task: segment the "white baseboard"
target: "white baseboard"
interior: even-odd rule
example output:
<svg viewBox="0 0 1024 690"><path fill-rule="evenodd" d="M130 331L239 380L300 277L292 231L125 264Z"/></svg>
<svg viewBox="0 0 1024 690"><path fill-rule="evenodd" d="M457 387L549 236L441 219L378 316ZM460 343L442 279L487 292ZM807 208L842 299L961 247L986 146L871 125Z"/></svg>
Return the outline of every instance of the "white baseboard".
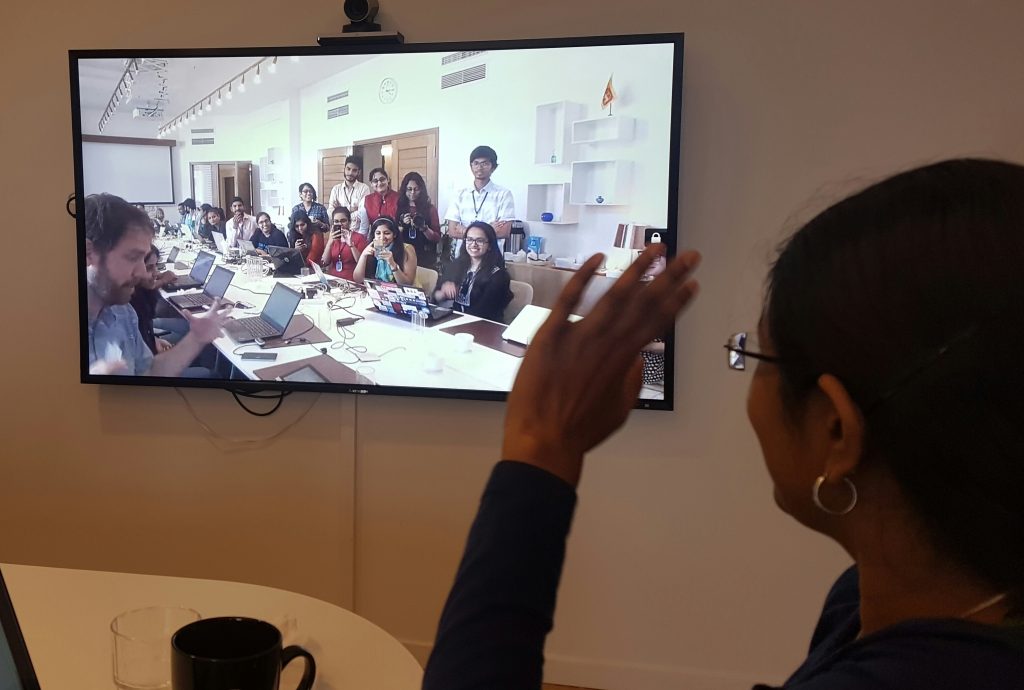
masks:
<svg viewBox="0 0 1024 690"><path fill-rule="evenodd" d="M688 690L749 690L755 683L782 681L765 676L756 676L744 673L715 670L619 662L612 662L556 655L546 655L544 682L605 690L677 690L682 687ZM402 640L403 645L425 666L432 647L431 643Z"/></svg>

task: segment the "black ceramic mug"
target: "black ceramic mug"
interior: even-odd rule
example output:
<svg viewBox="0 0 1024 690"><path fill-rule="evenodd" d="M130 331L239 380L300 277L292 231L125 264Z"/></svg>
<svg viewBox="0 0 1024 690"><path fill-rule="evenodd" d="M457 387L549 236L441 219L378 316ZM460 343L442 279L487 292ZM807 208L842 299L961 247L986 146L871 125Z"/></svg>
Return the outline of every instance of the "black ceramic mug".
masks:
<svg viewBox="0 0 1024 690"><path fill-rule="evenodd" d="M314 658L309 652L298 646L289 646L282 649L282 637L280 631L270 623L250 618L223 617L198 620L183 627L172 636L172 690L278 690L282 668L298 656L305 659L305 670L297 690L310 690L315 678L316 668Z"/></svg>

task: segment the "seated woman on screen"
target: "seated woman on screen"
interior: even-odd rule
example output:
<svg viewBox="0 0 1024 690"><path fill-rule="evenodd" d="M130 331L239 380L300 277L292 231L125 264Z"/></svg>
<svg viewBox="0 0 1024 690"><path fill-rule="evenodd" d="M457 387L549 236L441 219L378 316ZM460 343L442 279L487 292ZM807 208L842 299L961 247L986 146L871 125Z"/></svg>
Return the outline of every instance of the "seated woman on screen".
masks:
<svg viewBox="0 0 1024 690"><path fill-rule="evenodd" d="M370 172L370 193L365 196L362 204L358 211L360 223L358 227L360 232L368 228L367 234L368 238L372 238L372 225L379 217L387 217L393 220L397 218L399 195L395 190L391 189L391 182L388 174L383 168L377 167Z"/></svg>
<svg viewBox="0 0 1024 690"><path fill-rule="evenodd" d="M203 221L198 230L200 239L210 245L214 245L213 231L221 234L225 234L225 222L223 210L215 207L210 207L205 213L203 217Z"/></svg>
<svg viewBox="0 0 1024 690"><path fill-rule="evenodd" d="M389 217L383 216L374 221L370 229L374 240L367 245L360 255L353 273L354 282L361 283L367 278L375 279L380 281L405 285L414 285L416 279L417 257L415 247L402 242L395 221Z"/></svg>
<svg viewBox="0 0 1024 690"><path fill-rule="evenodd" d="M289 224L289 232L287 236L288 246L299 250L304 259L312 263L321 263L324 246L323 233L319 229L310 219L304 210L300 209L293 212Z"/></svg>
<svg viewBox="0 0 1024 690"><path fill-rule="evenodd" d="M416 248L419 264L427 268L435 268L437 261L437 244L441 239L439 218L437 208L431 201L423 177L417 172L409 172L404 178L400 187L397 208L397 220L404 240Z"/></svg>
<svg viewBox="0 0 1024 690"><path fill-rule="evenodd" d="M251 236L251 241L255 249L262 255L267 256L270 246L288 247L289 243L287 238L281 230L274 225L271 218L267 212L261 212L256 215L256 220L258 231Z"/></svg>
<svg viewBox="0 0 1024 690"><path fill-rule="evenodd" d="M154 355L170 349L174 341L181 338L188 329L185 319L161 319L161 328L175 334L169 338L157 338L155 334L156 313L159 300L159 289L174 282L177 276L171 271L160 272L157 267L160 259L159 248L152 246L145 258L145 266L146 272L135 287L129 302L138 316L138 328L144 342ZM181 321L177 328L168 328L174 325L171 321Z"/></svg>
<svg viewBox="0 0 1024 690"><path fill-rule="evenodd" d="M434 297L439 303L446 300L454 301L453 309L497 322L502 321L503 313L513 296L510 289L510 277L497 241L496 233L491 225L482 221L475 221L466 228L465 240L456 259L447 264L434 292Z"/></svg>
<svg viewBox="0 0 1024 690"><path fill-rule="evenodd" d="M347 207L339 206L332 212L332 224L330 233L327 237L326 244L323 254L322 265L327 273L346 280L353 281L356 264L361 253L368 243L367 239L359 233L350 230L351 214Z"/></svg>
<svg viewBox="0 0 1024 690"><path fill-rule="evenodd" d="M317 194L315 189L309 182L304 182L299 186L300 202L293 207L292 214L299 210L305 211L311 222L324 232L328 231L328 212L325 206L317 202Z"/></svg>

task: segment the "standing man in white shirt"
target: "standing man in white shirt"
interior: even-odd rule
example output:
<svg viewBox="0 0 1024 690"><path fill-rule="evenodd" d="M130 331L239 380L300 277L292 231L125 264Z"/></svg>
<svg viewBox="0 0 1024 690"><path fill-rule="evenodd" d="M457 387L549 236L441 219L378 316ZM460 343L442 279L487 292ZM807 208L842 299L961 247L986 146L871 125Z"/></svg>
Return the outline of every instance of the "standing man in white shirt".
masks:
<svg viewBox="0 0 1024 690"><path fill-rule="evenodd" d="M475 221L483 221L488 223L494 228L502 251L504 246L504 238L508 238L511 227L511 221L515 219L514 201L510 190L500 186L491 181L491 176L498 166L497 155L493 148L483 145L473 149L469 161L474 180L473 185L459 191L452 200L444 217L448 222L448 233L454 240L452 247L452 256L457 255L468 226Z"/></svg>
<svg viewBox="0 0 1024 690"><path fill-rule="evenodd" d="M344 181L334 186L331 191L327 208L329 214L333 215L334 209L342 206L348 209L351 216L351 230L366 235L369 228L360 227L359 212L363 205L364 199L371 191L368 185L361 181L363 161L361 157L355 156L348 156L345 161L344 176Z"/></svg>
<svg viewBox="0 0 1024 690"><path fill-rule="evenodd" d="M245 212L246 205L241 197L237 196L232 199L231 206L232 218L226 222L226 240L225 244L226 248L238 247L238 239L249 241L258 228L255 218Z"/></svg>

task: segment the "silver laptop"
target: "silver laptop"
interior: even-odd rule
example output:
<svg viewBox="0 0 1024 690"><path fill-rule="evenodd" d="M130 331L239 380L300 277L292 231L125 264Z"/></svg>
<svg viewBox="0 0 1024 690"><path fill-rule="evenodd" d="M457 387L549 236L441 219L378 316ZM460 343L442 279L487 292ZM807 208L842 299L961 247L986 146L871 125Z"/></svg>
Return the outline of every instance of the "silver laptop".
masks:
<svg viewBox="0 0 1024 690"><path fill-rule="evenodd" d="M215 255L204 251L200 251L189 275L184 277L180 277L174 282L164 287L164 291L177 291L187 289L197 288L203 286L212 269L216 259Z"/></svg>
<svg viewBox="0 0 1024 690"><path fill-rule="evenodd" d="M234 272L222 266L216 266L206 283L202 293L172 296L168 300L180 309L198 309L212 305L215 299L223 298L234 276Z"/></svg>
<svg viewBox="0 0 1024 690"><path fill-rule="evenodd" d="M257 252L254 244L250 240L246 240L239 238L237 241L238 247L248 254Z"/></svg>
<svg viewBox="0 0 1024 690"><path fill-rule="evenodd" d="M224 330L231 339L239 343L252 342L257 339L264 339L280 337L284 334L302 298L302 294L279 282L275 286L259 316L232 320L227 323Z"/></svg>
<svg viewBox="0 0 1024 690"><path fill-rule="evenodd" d="M216 248L217 252L223 255L226 249L226 238L224 234L213 230L212 234Z"/></svg>

